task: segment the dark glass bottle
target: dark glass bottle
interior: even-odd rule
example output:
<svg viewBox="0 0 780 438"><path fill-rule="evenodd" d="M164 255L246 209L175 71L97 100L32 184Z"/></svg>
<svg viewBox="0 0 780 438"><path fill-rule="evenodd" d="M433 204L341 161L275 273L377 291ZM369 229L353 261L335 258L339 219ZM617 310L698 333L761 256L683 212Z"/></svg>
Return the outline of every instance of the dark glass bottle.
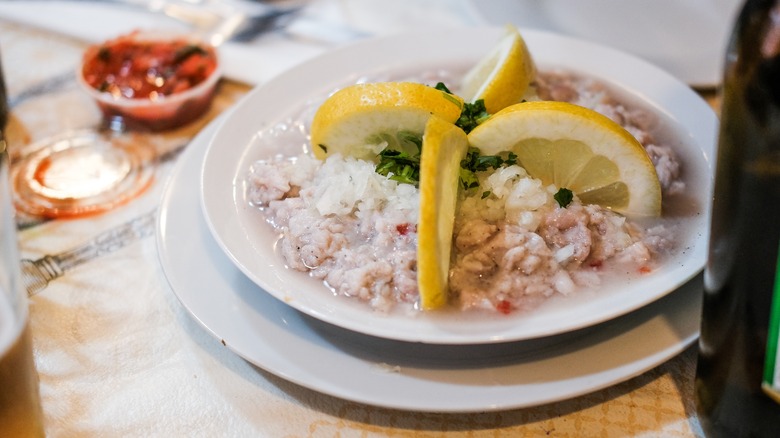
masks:
<svg viewBox="0 0 780 438"><path fill-rule="evenodd" d="M705 433L712 437L780 437L780 392L775 384L774 364L777 353L777 325L780 318L780 286L777 279L780 242L780 0L748 0L739 14L728 50L722 93L722 107L712 214L709 258L705 271L705 288L699 354L695 388L698 414Z"/></svg>

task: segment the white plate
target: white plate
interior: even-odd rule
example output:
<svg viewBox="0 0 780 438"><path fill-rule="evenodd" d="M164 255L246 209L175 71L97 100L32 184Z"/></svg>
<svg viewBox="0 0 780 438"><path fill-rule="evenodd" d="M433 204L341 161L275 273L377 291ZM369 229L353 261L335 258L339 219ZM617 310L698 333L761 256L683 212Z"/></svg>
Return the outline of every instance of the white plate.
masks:
<svg viewBox="0 0 780 438"><path fill-rule="evenodd" d="M551 300L531 313L463 319L452 315L425 313L384 315L371 312L366 304L332 294L322 283L303 274L286 268L283 259L273 251L277 235L245 200L244 179L250 163L278 152L259 141L259 131L274 124L309 100L363 76L383 72L476 62L499 38L502 29L465 29L461 31L402 35L372 40L345 48L303 64L252 92L235 107L212 139L204 161L201 183L203 210L213 235L223 250L250 279L283 302L316 318L358 332L391 339L440 344L454 344L504 342L552 335L589 326L632 311L665 295L701 271L705 257L710 165L708 161L714 141L716 118L710 107L688 87L650 64L611 49L551 34L528 31L524 33L531 50L540 65L555 65L577 69L607 81L667 114L686 142L683 154L688 161L686 171L691 173L688 190L696 204L693 231L686 242L681 242L682 254L651 275L600 292L594 296L586 294L561 300ZM301 151L282 151L294 155Z"/></svg>
<svg viewBox="0 0 780 438"><path fill-rule="evenodd" d="M524 28L545 30L584 39L603 44L637 55L661 67L688 84L701 87L711 87L720 84L728 37L742 0L497 0L472 0L473 10L482 15L486 23L497 24L513 23Z"/></svg>
<svg viewBox="0 0 780 438"><path fill-rule="evenodd" d="M210 234L201 212L196 187L208 139L214 129L213 125L189 145L172 174L162 200L157 231L158 251L163 268L174 292L185 308L212 334L244 359L273 374L308 388L348 400L391 408L419 411L460 412L500 410L538 405L573 397L621 382L652 368L683 351L698 335L701 294L701 275L665 298L630 314L590 329L544 339L515 343L468 346L427 345L385 340L354 333L319 321L295 310L266 293L240 272L222 252Z"/></svg>

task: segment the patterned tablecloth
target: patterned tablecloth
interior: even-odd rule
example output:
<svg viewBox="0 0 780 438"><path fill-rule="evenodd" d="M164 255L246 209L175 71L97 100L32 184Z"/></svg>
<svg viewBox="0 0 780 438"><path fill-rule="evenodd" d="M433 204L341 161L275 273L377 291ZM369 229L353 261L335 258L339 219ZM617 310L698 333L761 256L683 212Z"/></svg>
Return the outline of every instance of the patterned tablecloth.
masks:
<svg viewBox="0 0 780 438"><path fill-rule="evenodd" d="M391 436L701 436L692 401L695 346L661 365L620 384L573 399L530 408L498 412L455 414L407 412L369 406L323 395L270 374L241 359L210 334L180 305L160 266L154 234L154 213L178 153L199 130L249 90L248 85L224 80L213 108L204 119L182 129L153 137L161 162L154 186L135 201L103 215L71 220L39 221L19 217L22 258L32 261L78 249L91 248L81 259L31 296L31 319L47 429L49 436L268 436L280 437ZM12 155L38 139L67 129L94 125L100 114L71 78L86 43L0 18L0 47L12 109L8 135ZM108 246L95 241L119 234Z"/></svg>

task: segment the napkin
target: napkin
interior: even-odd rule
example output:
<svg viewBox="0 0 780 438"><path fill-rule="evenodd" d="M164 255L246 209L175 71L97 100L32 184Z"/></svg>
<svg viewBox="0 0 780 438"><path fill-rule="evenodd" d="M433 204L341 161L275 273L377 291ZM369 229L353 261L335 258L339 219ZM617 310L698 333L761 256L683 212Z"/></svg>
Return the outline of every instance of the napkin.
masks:
<svg viewBox="0 0 780 438"><path fill-rule="evenodd" d="M478 14L474 13L471 0L429 0L425 2L410 0L396 0L392 2L373 0L311 0L296 16L283 31L266 34L249 43L225 42L219 48L224 77L252 85L258 85L299 63L337 47L363 38L422 28L447 27L482 24ZM158 29L187 30L189 26L168 16L115 2L63 1L26 1L22 2L0 2L0 18L41 28L91 43L95 43L135 29Z"/></svg>

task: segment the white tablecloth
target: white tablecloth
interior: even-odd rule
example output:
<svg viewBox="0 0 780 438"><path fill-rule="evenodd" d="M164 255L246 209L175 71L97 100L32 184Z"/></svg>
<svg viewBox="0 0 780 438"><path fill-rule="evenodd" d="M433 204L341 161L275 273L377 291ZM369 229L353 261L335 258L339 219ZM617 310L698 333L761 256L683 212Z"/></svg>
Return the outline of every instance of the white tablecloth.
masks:
<svg viewBox="0 0 780 438"><path fill-rule="evenodd" d="M695 353L692 349L650 371L621 384L564 402L513 411L463 414L438 414L389 410L333 398L287 382L244 361L201 327L177 300L161 269L153 232L136 237L69 270L31 298L32 331L49 436L267 436L271 437L398 436L694 436L700 434L691 399ZM30 2L1 2L0 7L0 48L11 100L14 104L8 135L11 148L19 150L31 142L64 129L95 124L99 115L90 101L71 82L65 81L42 94L28 93L43 81L72 72L87 42L107 36L86 28L96 20L83 4L78 7L57 2L32 6ZM226 80L209 115L200 122L155 138L159 152L173 157L162 163L155 185L140 198L109 213L81 219L24 223L20 233L22 257L33 260L71 250L102 234L156 210L177 150L248 90L248 85ZM251 83L262 82L285 67L343 42L303 41L274 34L251 45L235 48L256 57L258 68L234 69L228 76ZM409 11L388 5L385 31L394 31L392 17ZM440 24L449 26L460 14L442 14ZM282 63L266 62L272 52L285 59ZM56 32L29 26L34 22L45 24ZM73 21L63 30L51 23ZM308 46L293 53L292 46ZM85 33L74 32L73 23ZM430 2L430 8L445 2Z"/></svg>

